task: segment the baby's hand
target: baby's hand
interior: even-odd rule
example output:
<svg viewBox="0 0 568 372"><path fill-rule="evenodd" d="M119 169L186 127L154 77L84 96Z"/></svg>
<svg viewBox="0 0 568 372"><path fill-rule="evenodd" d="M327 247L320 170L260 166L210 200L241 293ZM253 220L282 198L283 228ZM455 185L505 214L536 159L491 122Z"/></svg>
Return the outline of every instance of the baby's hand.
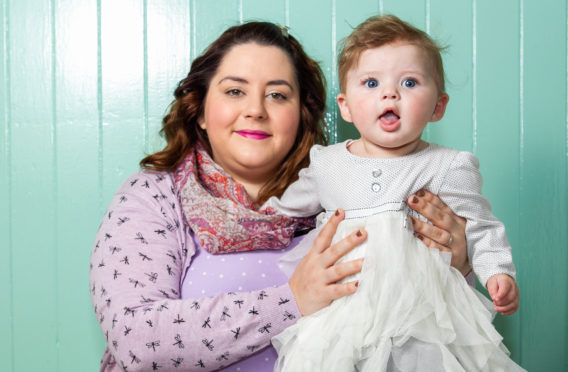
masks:
<svg viewBox="0 0 568 372"><path fill-rule="evenodd" d="M495 305L494 310L504 315L510 315L516 312L519 306L519 289L514 279L506 274L496 274L489 278L487 285L488 291Z"/></svg>

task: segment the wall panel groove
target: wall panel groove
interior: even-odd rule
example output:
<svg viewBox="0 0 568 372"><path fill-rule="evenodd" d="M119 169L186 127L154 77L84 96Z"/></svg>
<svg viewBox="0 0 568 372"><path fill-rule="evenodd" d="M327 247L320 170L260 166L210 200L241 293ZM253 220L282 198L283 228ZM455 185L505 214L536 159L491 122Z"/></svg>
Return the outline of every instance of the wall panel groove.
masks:
<svg viewBox="0 0 568 372"><path fill-rule="evenodd" d="M103 83L102 60L102 0L97 0L96 4L97 8L96 10L97 30L97 43L96 47L97 53L97 103L97 138L98 160L97 164L98 174L98 205L101 216L105 209L103 195L103 168L104 164L103 147Z"/></svg>
<svg viewBox="0 0 568 372"><path fill-rule="evenodd" d="M56 0L50 0L49 5L49 13L51 30L50 35L51 43L50 59L51 69L50 73L51 93L51 129L50 134L51 150L51 179L50 192L53 196L53 207L50 211L50 222L53 233L53 241L52 246L56 248L50 253L50 265L52 269L51 275L53 282L56 286L54 290L53 306L56 316L54 337L53 342L55 347L54 358L54 365L56 370L60 370L60 325L58 315L60 313L59 300L61 295L60 288L58 281L59 264L59 250L60 242L58 237L59 227L58 223L59 219L57 207L59 203L58 196L58 154L57 149L58 143L57 139L58 135L57 110L57 83L56 76L58 68L57 61L57 44L58 46L56 27Z"/></svg>
<svg viewBox="0 0 568 372"><path fill-rule="evenodd" d="M192 60L227 27L252 19L266 20L289 26L290 31L321 66L327 80L327 120L331 143L359 136L351 123L342 121L334 99L339 92L336 58L341 40L360 22L377 13L392 13L424 29L447 47L443 54L450 100L444 120L427 126L425 139L478 155L484 180L483 192L492 203L494 214L505 223L517 266L521 298L520 312L510 317L497 316L495 322L514 358L529 370L568 371L568 245L568 94L568 10L565 2L503 2L432 0L360 0L356 6L346 0L280 0L272 2L261 0L91 0L0 0L0 253L0 289L5 295L0 304L0 358L6 371L76 371L78 364L96 370L105 343L93 314L88 287L88 264L93 237L112 195L125 177L137 169L143 154L160 150L164 144L158 133L178 82L186 76Z"/></svg>
<svg viewBox="0 0 568 372"><path fill-rule="evenodd" d="M524 2L519 0L519 171L518 194L519 213L517 219L519 227L522 221L520 208L522 196L524 175L524 140L525 136L524 127L524 117L523 113L524 101L524 37ZM520 327L519 332L518 344L519 349L519 362L524 363L527 358L520 352L523 348L523 331ZM522 324L526 317L522 310L518 315L520 324ZM518 241L521 241L520 230L517 234ZM522 287L522 283L518 284Z"/></svg>
<svg viewBox="0 0 568 372"><path fill-rule="evenodd" d="M142 29L143 39L143 84L144 118L144 149L146 153L150 153L149 138L149 110L148 103L149 99L148 84L149 86L148 77L148 0L143 0L143 25Z"/></svg>
<svg viewBox="0 0 568 372"><path fill-rule="evenodd" d="M0 303L0 334L4 335L5 346L0 348L0 359L5 362L5 368L10 372L14 371L14 360L15 356L14 343L14 312L13 301L14 297L13 284L13 245L12 232L13 228L12 219L12 181L11 172L12 166L11 129L10 58L10 21L9 16L10 10L8 1L0 1L0 196L0 242L2 257L0 261L0 290L6 294L5 300Z"/></svg>

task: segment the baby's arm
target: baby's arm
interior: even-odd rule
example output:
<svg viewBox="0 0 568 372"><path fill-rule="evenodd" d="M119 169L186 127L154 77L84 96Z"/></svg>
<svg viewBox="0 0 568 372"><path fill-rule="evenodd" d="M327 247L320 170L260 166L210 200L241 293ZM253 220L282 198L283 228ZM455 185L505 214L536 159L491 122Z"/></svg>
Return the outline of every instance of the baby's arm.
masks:
<svg viewBox="0 0 568 372"><path fill-rule="evenodd" d="M319 201L318 192L318 187L314 167L317 166L317 153L322 146L316 145L310 150L310 166L299 171L299 179L289 186L281 197L271 197L260 209L268 207L275 209L278 213L291 217L309 217L319 213L322 209Z"/></svg>
<svg viewBox="0 0 568 372"><path fill-rule="evenodd" d="M446 175L439 191L440 198L458 215L467 219L466 228L466 233L468 248L468 254L474 270L481 283L487 287L489 278L499 274L505 274L514 280L516 274L512 259L511 248L506 237L504 225L491 213L491 206L488 200L481 194L482 178L479 172L479 162L473 154L466 152L460 152L456 156Z"/></svg>
<svg viewBox="0 0 568 372"><path fill-rule="evenodd" d="M519 289L514 279L508 275L504 274L496 274L489 279L487 283L487 289L495 305L494 310L504 315L510 315L516 312L519 306Z"/></svg>

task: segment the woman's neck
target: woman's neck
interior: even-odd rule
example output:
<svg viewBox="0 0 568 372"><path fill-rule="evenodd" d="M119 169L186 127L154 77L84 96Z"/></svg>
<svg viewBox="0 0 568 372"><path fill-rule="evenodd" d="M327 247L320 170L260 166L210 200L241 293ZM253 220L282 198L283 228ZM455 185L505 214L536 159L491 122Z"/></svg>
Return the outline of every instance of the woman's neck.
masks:
<svg viewBox="0 0 568 372"><path fill-rule="evenodd" d="M230 174L233 179L244 187L245 190L253 202L257 202L260 190L268 181L267 177L262 177L254 178L247 174L247 177L243 177L242 175L236 174Z"/></svg>
<svg viewBox="0 0 568 372"><path fill-rule="evenodd" d="M247 193L253 202L257 202L260 190L264 184L251 183L238 180L237 180L239 183L243 185Z"/></svg>

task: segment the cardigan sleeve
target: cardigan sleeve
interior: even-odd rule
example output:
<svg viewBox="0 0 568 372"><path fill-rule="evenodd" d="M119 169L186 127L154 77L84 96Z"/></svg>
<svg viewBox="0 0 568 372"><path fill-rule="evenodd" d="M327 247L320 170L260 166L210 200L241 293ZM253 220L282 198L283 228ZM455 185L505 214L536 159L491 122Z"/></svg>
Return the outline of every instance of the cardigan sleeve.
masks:
<svg viewBox="0 0 568 372"><path fill-rule="evenodd" d="M447 173L439 191L440 198L458 215L467 219L466 228L466 236L468 248L468 254L474 270L481 284L485 286L488 279L495 274L507 274L514 278L516 273L513 262L511 248L506 235L504 225L492 214L490 202L481 194L482 178L479 169L479 161L474 155L468 152L458 152L455 157Z"/></svg>
<svg viewBox="0 0 568 372"><path fill-rule="evenodd" d="M91 257L90 278L91 297L107 346L101 367L102 371L125 370L129 371L174 370L201 371L218 369L240 360L269 345L270 338L295 322L300 315L288 284L245 293L222 293L215 296L180 300L181 285L195 249L189 229L184 221L176 192L170 174L142 171L126 180L114 197L96 235Z"/></svg>

